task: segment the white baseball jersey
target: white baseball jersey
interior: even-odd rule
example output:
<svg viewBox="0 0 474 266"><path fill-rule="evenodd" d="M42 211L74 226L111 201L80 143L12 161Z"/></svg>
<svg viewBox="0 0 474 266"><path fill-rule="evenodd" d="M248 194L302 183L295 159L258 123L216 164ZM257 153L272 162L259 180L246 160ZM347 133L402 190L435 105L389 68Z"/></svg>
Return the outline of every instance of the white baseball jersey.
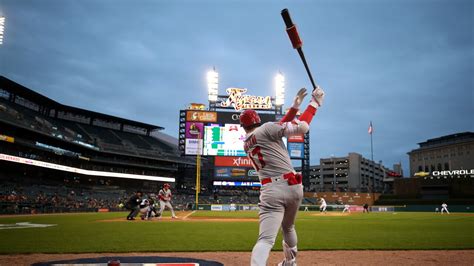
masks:
<svg viewBox="0 0 474 266"><path fill-rule="evenodd" d="M280 176L294 171L287 149L284 144L282 137L298 134L302 134L307 131L307 126L306 122L299 122L306 124L306 131L304 131L303 127L290 122L281 123L267 122L256 129L247 135L244 144L244 149L251 161L253 166L258 173L260 181L265 178Z"/></svg>
<svg viewBox="0 0 474 266"><path fill-rule="evenodd" d="M170 201L171 199L172 193L171 195L171 191L170 189L164 190L166 189L161 189L159 192L159 197L160 201Z"/></svg>
<svg viewBox="0 0 474 266"><path fill-rule="evenodd" d="M444 202L441 206L444 208L447 208L447 204L445 203Z"/></svg>
<svg viewBox="0 0 474 266"><path fill-rule="evenodd" d="M326 204L325 198L324 200L322 197L321 202L321 206L325 206Z"/></svg>

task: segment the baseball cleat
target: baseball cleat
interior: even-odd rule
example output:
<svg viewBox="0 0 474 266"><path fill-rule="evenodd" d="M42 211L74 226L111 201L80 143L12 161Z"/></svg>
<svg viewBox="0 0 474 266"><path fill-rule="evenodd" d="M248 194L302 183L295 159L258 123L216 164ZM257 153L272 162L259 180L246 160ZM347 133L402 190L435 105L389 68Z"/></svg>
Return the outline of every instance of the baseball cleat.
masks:
<svg viewBox="0 0 474 266"><path fill-rule="evenodd" d="M297 249L296 245L295 247L290 247L283 239L282 244L283 250L285 258L282 262L280 262L279 266L296 266L296 261Z"/></svg>
<svg viewBox="0 0 474 266"><path fill-rule="evenodd" d="M296 261L296 259L293 259L289 261L285 260L284 260L277 265L279 266L297 266Z"/></svg>

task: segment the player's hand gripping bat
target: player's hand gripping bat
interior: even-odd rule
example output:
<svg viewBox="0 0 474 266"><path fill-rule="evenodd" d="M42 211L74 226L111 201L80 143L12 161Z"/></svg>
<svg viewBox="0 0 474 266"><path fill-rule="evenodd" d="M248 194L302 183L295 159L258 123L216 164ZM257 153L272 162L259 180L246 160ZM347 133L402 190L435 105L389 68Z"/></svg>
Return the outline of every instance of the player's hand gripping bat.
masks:
<svg viewBox="0 0 474 266"><path fill-rule="evenodd" d="M308 65L305 58L302 48L302 41L299 36L297 31L296 26L292 21L288 9L284 9L280 12L286 25L286 31L289 37L294 49L296 49L304 65L311 82L313 87L313 92L317 87L314 81Z"/></svg>

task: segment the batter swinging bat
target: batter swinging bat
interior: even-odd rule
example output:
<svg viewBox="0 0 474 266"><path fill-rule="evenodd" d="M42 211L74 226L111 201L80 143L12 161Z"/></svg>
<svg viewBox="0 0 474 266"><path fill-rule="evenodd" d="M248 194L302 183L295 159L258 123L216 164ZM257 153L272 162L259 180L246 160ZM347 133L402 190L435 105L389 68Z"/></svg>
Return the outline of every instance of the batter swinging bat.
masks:
<svg viewBox="0 0 474 266"><path fill-rule="evenodd" d="M313 90L316 89L316 85L314 81L308 65L305 58L302 48L302 41L299 36L297 31L296 26L292 21L288 9L284 9L280 12L286 25L286 31L289 37L294 49L297 49L299 55L304 65L311 82L313 87Z"/></svg>

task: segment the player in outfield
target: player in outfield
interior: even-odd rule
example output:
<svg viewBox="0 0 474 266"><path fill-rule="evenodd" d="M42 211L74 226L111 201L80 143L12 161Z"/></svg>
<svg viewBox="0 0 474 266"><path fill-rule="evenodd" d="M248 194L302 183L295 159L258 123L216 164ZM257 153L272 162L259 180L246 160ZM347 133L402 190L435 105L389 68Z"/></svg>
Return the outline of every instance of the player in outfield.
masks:
<svg viewBox="0 0 474 266"><path fill-rule="evenodd" d="M158 195L160 204L160 208L159 212L157 216L160 218L161 218L163 212L166 206L171 211L173 220L174 219L177 218L177 217L171 204L171 200L172 194L170 189L170 185L167 183L163 185L163 188L159 191Z"/></svg>
<svg viewBox="0 0 474 266"><path fill-rule="evenodd" d="M449 213L449 212L447 208L447 204L443 202L441 206L442 207L441 210L441 214L445 213L444 212L445 210L448 215Z"/></svg>
<svg viewBox="0 0 474 266"><path fill-rule="evenodd" d="M295 98L292 106L289 111L280 122L269 122L262 125L259 115L253 110L244 110L240 116L240 122L246 133L246 138L244 142L244 149L258 174L261 184L259 208L259 234L257 242L252 250L251 265L255 266L266 265L269 254L273 246L280 227L283 233L283 248L285 259L278 265L296 265L297 245L297 236L294 224L295 218L303 197L302 176L293 169L289 155L282 138L307 133L309 129L309 125L317 110L322 104L324 97L324 91L318 87L312 92L312 98L308 106L298 119L294 119L303 100L307 94L306 89L301 89Z"/></svg>
<svg viewBox="0 0 474 266"><path fill-rule="evenodd" d="M369 213L369 207L368 203L365 203L363 206L363 213Z"/></svg>
<svg viewBox="0 0 474 266"><path fill-rule="evenodd" d="M327 204L324 198L322 197L321 196L320 203L320 212L323 213L323 212L326 213L327 211L326 212L327 206Z"/></svg>
<svg viewBox="0 0 474 266"><path fill-rule="evenodd" d="M342 210L343 213L347 211L348 212L350 213L351 212L350 209L350 205L349 204L345 204L344 207L343 212Z"/></svg>

